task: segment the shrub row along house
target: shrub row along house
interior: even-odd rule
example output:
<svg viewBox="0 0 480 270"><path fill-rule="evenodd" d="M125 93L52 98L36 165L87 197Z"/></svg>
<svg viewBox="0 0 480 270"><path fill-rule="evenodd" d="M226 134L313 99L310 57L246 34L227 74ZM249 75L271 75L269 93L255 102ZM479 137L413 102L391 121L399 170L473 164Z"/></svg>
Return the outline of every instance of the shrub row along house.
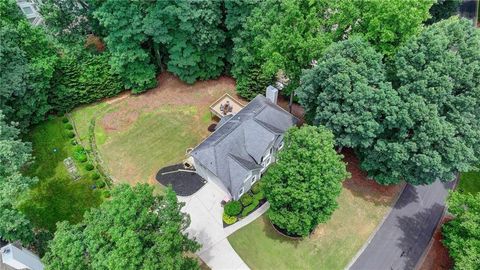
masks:
<svg viewBox="0 0 480 270"><path fill-rule="evenodd" d="M252 185L257 182L270 164L275 161L276 152L283 147L283 136L287 129L297 124L300 120L277 105L275 99L270 100L259 94L246 106L234 115L227 115L223 117L214 133L193 149L191 153L197 173L205 179L214 183L229 195L231 199L237 200L244 194L249 191Z"/></svg>

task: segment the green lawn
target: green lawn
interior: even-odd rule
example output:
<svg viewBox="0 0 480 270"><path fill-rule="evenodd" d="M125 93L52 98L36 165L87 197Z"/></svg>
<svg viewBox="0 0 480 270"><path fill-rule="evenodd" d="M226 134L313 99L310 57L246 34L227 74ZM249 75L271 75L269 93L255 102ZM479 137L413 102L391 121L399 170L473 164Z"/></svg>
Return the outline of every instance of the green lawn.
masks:
<svg viewBox="0 0 480 270"><path fill-rule="evenodd" d="M98 150L99 156L108 172L117 183L147 183L154 184L157 190L161 192L162 188L154 178L159 169L165 166L181 162L186 158L186 150L195 146L209 134L207 128L212 122L209 106L226 92L234 94L234 82L228 79L224 79L199 82L192 85L186 85L170 74L161 74L158 87L140 95L124 95L114 99L76 108L71 115L83 144L88 144L90 121L95 121L94 135Z"/></svg>
<svg viewBox="0 0 480 270"><path fill-rule="evenodd" d="M73 154L73 147L67 135L67 131L64 124L60 118L54 118L36 126L29 135L28 139L32 142L34 161L25 171L26 175L38 177L39 181L34 187L20 198L18 207L33 223L37 227L54 231L56 222L66 220L76 223L81 220L84 212L91 207L98 206L102 201L100 193L91 189L92 183L89 174L80 162L76 164L82 178L76 181L72 181L62 161Z"/></svg>
<svg viewBox="0 0 480 270"><path fill-rule="evenodd" d="M253 269L343 269L365 242L389 209L392 198L382 202L376 200L376 196L381 196L374 193L362 193L352 189L344 188L339 199L339 207L328 222L319 226L309 238L302 240L292 240L278 234L273 228L265 215L235 233L228 238L233 247L246 263Z"/></svg>
<svg viewBox="0 0 480 270"><path fill-rule="evenodd" d="M473 171L471 172L467 172L461 173L460 181L458 186L457 189L460 190L467 192L474 193L480 192L480 171Z"/></svg>

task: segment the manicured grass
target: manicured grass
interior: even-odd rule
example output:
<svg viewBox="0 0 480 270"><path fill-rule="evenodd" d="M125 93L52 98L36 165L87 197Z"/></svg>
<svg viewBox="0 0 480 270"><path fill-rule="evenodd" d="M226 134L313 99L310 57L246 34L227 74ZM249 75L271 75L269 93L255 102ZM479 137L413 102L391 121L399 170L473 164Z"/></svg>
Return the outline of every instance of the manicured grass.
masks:
<svg viewBox="0 0 480 270"><path fill-rule="evenodd" d="M191 127L190 123L195 114L194 108L178 108L160 109L153 112L142 113L135 122L127 130L110 133L107 138L102 144L98 144L102 157L109 166L110 171L122 182L139 182L147 180L159 169L164 166L174 164L180 162L185 158L185 150L190 147L194 146L203 137L195 129ZM96 132L97 141L104 137L104 133L100 127Z"/></svg>
<svg viewBox="0 0 480 270"><path fill-rule="evenodd" d="M55 224L59 221L67 220L75 223L80 221L85 211L91 207L98 206L102 201L100 193L91 189L92 182L89 178L90 173L85 170L84 164L76 163L79 172L82 176L79 180L73 181L70 177L63 163L64 159L73 155L73 146L68 138L64 123L62 123L61 118L54 118L36 126L30 134L28 139L32 142L34 161L25 171L26 175L38 177L39 181L34 187L20 198L18 207L33 223L36 227L47 229L51 231L55 231Z"/></svg>
<svg viewBox="0 0 480 270"><path fill-rule="evenodd" d="M470 172L467 172L461 173L460 181L458 185L457 189L465 192L474 193L480 192L480 171L474 171Z"/></svg>
<svg viewBox="0 0 480 270"><path fill-rule="evenodd" d="M344 188L339 198L339 207L335 212L330 220L325 224L321 224L309 238L302 240L292 240L278 234L273 228L265 215L235 233L228 238L233 247L246 263L253 269L343 269L365 242L387 212L393 199L391 198L382 202L376 201L375 194L360 194L354 190Z"/></svg>
<svg viewBox="0 0 480 270"><path fill-rule="evenodd" d="M213 122L209 109L210 104L216 100L226 92L234 95L234 81L229 78L199 82L189 85L183 83L171 74L165 73L159 76L159 86L139 95L130 95L124 94L112 99L77 108L70 114L84 144L88 144L90 122L95 120L94 136L100 158L103 162L103 166L113 178L115 183L124 182L133 184L141 182L155 185L156 192L161 193L163 188L155 179L155 174L163 167L183 161L186 157L186 150L197 145L209 134L207 127Z"/></svg>

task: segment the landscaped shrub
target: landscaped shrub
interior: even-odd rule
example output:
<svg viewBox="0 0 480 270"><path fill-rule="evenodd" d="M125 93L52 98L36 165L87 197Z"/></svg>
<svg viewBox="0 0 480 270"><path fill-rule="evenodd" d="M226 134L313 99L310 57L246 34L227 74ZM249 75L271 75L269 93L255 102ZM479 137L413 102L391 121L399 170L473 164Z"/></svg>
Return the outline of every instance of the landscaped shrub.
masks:
<svg viewBox="0 0 480 270"><path fill-rule="evenodd" d="M69 121L67 117L63 117L62 120L63 123L68 123Z"/></svg>
<svg viewBox="0 0 480 270"><path fill-rule="evenodd" d="M73 146L77 145L77 141L75 139L71 139L70 143L72 144L70 145L75 145Z"/></svg>
<svg viewBox="0 0 480 270"><path fill-rule="evenodd" d="M242 204L238 201L231 201L227 203L226 203L224 207L224 213L230 216L236 216L241 213L242 209Z"/></svg>
<svg viewBox="0 0 480 270"><path fill-rule="evenodd" d="M264 198L265 200L265 195L263 191L262 191L258 192L259 193L253 195L253 199L259 201L263 200Z"/></svg>
<svg viewBox="0 0 480 270"><path fill-rule="evenodd" d="M250 194L246 193L248 194L244 194L240 199L241 202L244 207L249 205L253 202L253 198Z"/></svg>
<svg viewBox="0 0 480 270"><path fill-rule="evenodd" d="M244 217L251 213L251 212L256 209L259 204L259 201L257 200L253 200L253 202L248 206L243 209L241 216Z"/></svg>
<svg viewBox="0 0 480 270"><path fill-rule="evenodd" d="M67 133L67 136L70 138L74 138L75 137L75 133L74 132L71 132Z"/></svg>
<svg viewBox="0 0 480 270"><path fill-rule="evenodd" d="M109 190L105 189L103 191L102 189L102 194L104 198L110 198L111 195Z"/></svg>
<svg viewBox="0 0 480 270"><path fill-rule="evenodd" d="M260 192L261 191L261 187L260 182L257 182L253 184L251 188L252 193L256 194Z"/></svg>
<svg viewBox="0 0 480 270"><path fill-rule="evenodd" d="M71 124L66 124L65 127L67 130L73 130L73 125Z"/></svg>
<svg viewBox="0 0 480 270"><path fill-rule="evenodd" d="M78 161L82 162L82 163L87 161L87 156L85 150L82 146L76 146L74 150L74 159L78 160Z"/></svg>
<svg viewBox="0 0 480 270"><path fill-rule="evenodd" d="M223 216L223 220L225 224L230 225L234 223L238 220L236 216L230 216L224 213Z"/></svg>
<svg viewBox="0 0 480 270"><path fill-rule="evenodd" d="M105 186L105 181L104 183L103 179L98 179L95 181L95 186L96 184L97 188L104 188Z"/></svg>
<svg viewBox="0 0 480 270"><path fill-rule="evenodd" d="M100 178L100 176L98 172L93 172L91 176L92 180L96 180Z"/></svg>
<svg viewBox="0 0 480 270"><path fill-rule="evenodd" d="M88 171L92 171L94 169L94 165L90 164L92 163L88 163L85 165L85 169Z"/></svg>

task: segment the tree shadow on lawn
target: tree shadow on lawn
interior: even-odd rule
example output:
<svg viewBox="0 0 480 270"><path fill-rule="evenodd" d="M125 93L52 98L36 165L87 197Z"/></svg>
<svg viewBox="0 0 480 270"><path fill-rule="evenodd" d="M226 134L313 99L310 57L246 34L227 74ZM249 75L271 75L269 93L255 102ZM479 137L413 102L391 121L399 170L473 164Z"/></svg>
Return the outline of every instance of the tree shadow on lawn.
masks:
<svg viewBox="0 0 480 270"><path fill-rule="evenodd" d="M286 243L290 244L296 248L297 248L300 242L306 239L302 238L298 239L289 238L279 233L273 226L268 217L268 214L265 214L259 217L263 219L263 226L262 230L266 236L270 239L272 239L281 243Z"/></svg>
<svg viewBox="0 0 480 270"><path fill-rule="evenodd" d="M366 201L373 203L376 206L390 206L394 197L400 192L403 184L385 186L379 184L373 180L368 179L367 173L361 170L359 160L352 149L344 148L342 152L344 156L344 160L347 164L347 169L350 173L351 177L343 182L343 187L349 190L355 197L359 197Z"/></svg>

